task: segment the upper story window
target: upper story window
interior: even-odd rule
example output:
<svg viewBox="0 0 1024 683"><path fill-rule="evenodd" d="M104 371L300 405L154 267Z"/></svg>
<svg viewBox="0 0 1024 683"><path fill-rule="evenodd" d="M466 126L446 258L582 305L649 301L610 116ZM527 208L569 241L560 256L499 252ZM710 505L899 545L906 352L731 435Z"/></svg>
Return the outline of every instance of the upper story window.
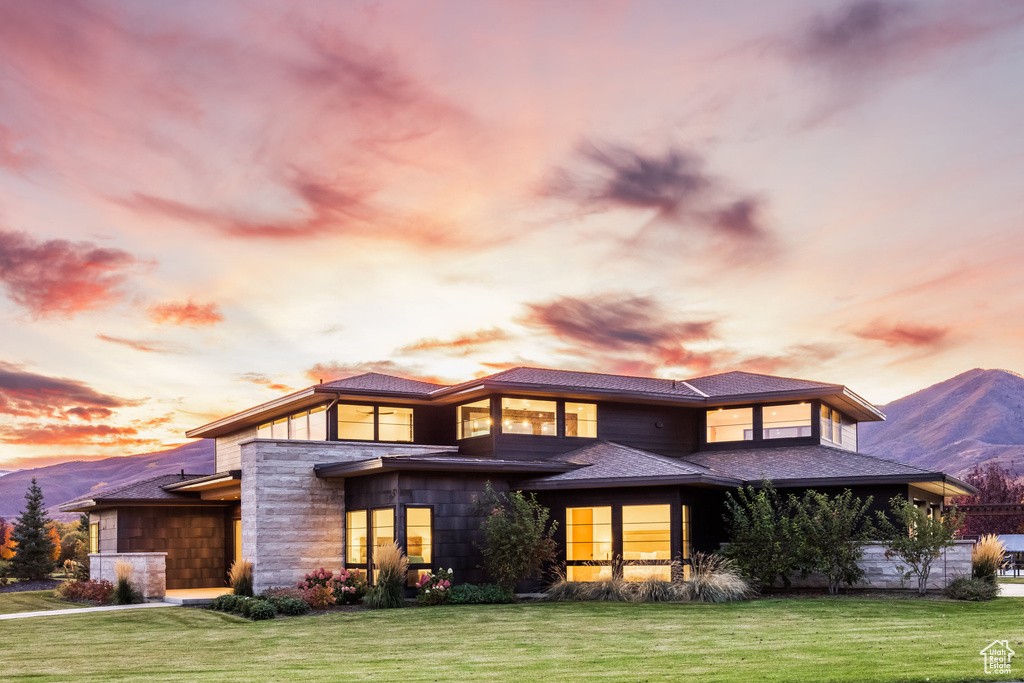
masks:
<svg viewBox="0 0 1024 683"><path fill-rule="evenodd" d="M707 411L707 443L753 440L753 408L723 408Z"/></svg>
<svg viewBox="0 0 1024 683"><path fill-rule="evenodd" d="M840 412L823 403L821 405L820 417L821 437L836 444L842 444L842 426L843 418Z"/></svg>
<svg viewBox="0 0 1024 683"><path fill-rule="evenodd" d="M490 399L484 399L476 402L461 405L456 408L457 438L462 439L490 434L491 429L490 406Z"/></svg>
<svg viewBox="0 0 1024 683"><path fill-rule="evenodd" d="M530 399L508 398L501 398L502 407L501 430L503 434L523 434L557 436L557 403L553 401Z"/></svg>
<svg viewBox="0 0 1024 683"><path fill-rule="evenodd" d="M812 433L812 418L811 405L807 403L765 406L762 409L763 439L773 439L799 437L810 437Z"/></svg>
<svg viewBox="0 0 1024 683"><path fill-rule="evenodd" d="M389 406L371 406L348 404L337 404L337 439L342 440L351 440L413 442L413 409Z"/></svg>
<svg viewBox="0 0 1024 683"><path fill-rule="evenodd" d="M326 406L321 406L302 412L257 426L257 438L289 439L296 440L327 440L327 429Z"/></svg>
<svg viewBox="0 0 1024 683"><path fill-rule="evenodd" d="M566 402L564 415L565 429L564 433L566 437L597 438L597 405L592 403L576 403Z"/></svg>

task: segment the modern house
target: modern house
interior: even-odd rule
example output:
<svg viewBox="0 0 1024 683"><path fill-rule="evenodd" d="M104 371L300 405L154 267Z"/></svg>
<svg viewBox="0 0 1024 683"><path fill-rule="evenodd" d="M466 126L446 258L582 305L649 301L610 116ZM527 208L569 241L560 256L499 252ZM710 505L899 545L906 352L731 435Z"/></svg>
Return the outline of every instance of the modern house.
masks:
<svg viewBox="0 0 1024 683"><path fill-rule="evenodd" d="M683 381L520 367L448 387L375 373L318 384L189 431L186 436L216 439L216 475L165 475L62 504L61 510L90 513L92 551L101 559L124 553L156 554L165 565L167 589L223 586L231 560L242 556L253 561L255 589L292 584L317 567L371 569L375 546L396 540L410 557L410 586L422 571L450 566L459 581L483 581L477 547L479 519L473 502L489 481L495 489L533 491L558 522L557 539L568 578L586 581L620 572L628 581L649 575L668 576L672 558L688 559L695 550L714 550L724 541L723 502L727 491L768 478L779 488L798 492L810 487L834 493L849 488L883 508L891 497L902 496L929 510L940 510L945 497L974 493L974 488L950 476L857 452L859 422L883 420L884 414L843 385L732 371Z"/></svg>

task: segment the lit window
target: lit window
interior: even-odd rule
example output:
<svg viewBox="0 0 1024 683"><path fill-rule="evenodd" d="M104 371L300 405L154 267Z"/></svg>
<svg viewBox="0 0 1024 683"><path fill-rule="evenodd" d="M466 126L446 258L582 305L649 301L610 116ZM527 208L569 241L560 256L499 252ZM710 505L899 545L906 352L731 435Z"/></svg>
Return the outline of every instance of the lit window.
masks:
<svg viewBox="0 0 1024 683"><path fill-rule="evenodd" d="M669 505L645 505L643 506L623 506L623 560L671 560L670 509Z"/></svg>
<svg viewBox="0 0 1024 683"><path fill-rule="evenodd" d="M290 417L290 438L293 440L309 440L309 431L308 412L303 412Z"/></svg>
<svg viewBox="0 0 1024 683"><path fill-rule="evenodd" d="M567 403L565 405L565 437L572 437L597 438L597 409L596 404L588 403Z"/></svg>
<svg viewBox="0 0 1024 683"><path fill-rule="evenodd" d="M490 434L491 425L490 410L490 399L483 400L458 406L456 410L457 416L457 438L461 439Z"/></svg>
<svg viewBox="0 0 1024 683"><path fill-rule="evenodd" d="M547 435L552 436L557 436L556 415L556 402L531 399L502 398L502 423L501 432L507 434Z"/></svg>
<svg viewBox="0 0 1024 683"><path fill-rule="evenodd" d="M258 426L257 431L257 438L263 439L267 439L272 438L272 423L266 423Z"/></svg>
<svg viewBox="0 0 1024 683"><path fill-rule="evenodd" d="M271 438L276 439L288 439L288 418L281 418L273 422L271 428Z"/></svg>
<svg viewBox="0 0 1024 683"><path fill-rule="evenodd" d="M824 404L821 405L821 416L820 425L822 438L836 444L842 444L842 423L843 419L840 412Z"/></svg>
<svg viewBox="0 0 1024 683"><path fill-rule="evenodd" d="M406 536L407 554L410 564L432 564L432 527L431 522L432 512L431 508L411 507L406 507Z"/></svg>
<svg viewBox="0 0 1024 683"><path fill-rule="evenodd" d="M566 567L566 581L590 582L606 580L612 578L612 568L609 563L605 565L570 565Z"/></svg>
<svg viewBox="0 0 1024 683"><path fill-rule="evenodd" d="M309 411L308 419L309 423L308 438L311 440L327 440L327 417L326 406L320 406Z"/></svg>
<svg viewBox="0 0 1024 683"><path fill-rule="evenodd" d="M346 563L355 564L366 564L367 560L367 515L365 510L346 512Z"/></svg>
<svg viewBox="0 0 1024 683"><path fill-rule="evenodd" d="M234 539L234 560L237 561L243 559L242 550L242 542L241 519L234 519L232 527Z"/></svg>
<svg viewBox="0 0 1024 683"><path fill-rule="evenodd" d="M413 410L409 408L403 408L380 406L378 410L378 424L379 441L413 442Z"/></svg>
<svg viewBox="0 0 1024 683"><path fill-rule="evenodd" d="M766 406L762 407L763 433L763 439L773 439L811 436L811 428L812 422L811 407L810 403L801 403L773 406Z"/></svg>
<svg viewBox="0 0 1024 683"><path fill-rule="evenodd" d="M612 551L611 514L611 507L595 507L591 508L567 508L566 515L567 561L581 561L610 560Z"/></svg>
<svg viewBox="0 0 1024 683"><path fill-rule="evenodd" d="M707 443L753 440L753 408L724 408L715 410L708 410L707 415Z"/></svg>
<svg viewBox="0 0 1024 683"><path fill-rule="evenodd" d="M691 568L689 562L692 555L692 551L690 527L690 511L689 506L684 504L682 507L682 515L681 538L682 543L681 554L683 577L684 580L689 580Z"/></svg>
<svg viewBox="0 0 1024 683"><path fill-rule="evenodd" d="M625 565L623 568L623 579L626 581L643 581L647 579L653 579L663 581L671 581L671 566L667 565Z"/></svg>
<svg viewBox="0 0 1024 683"><path fill-rule="evenodd" d="M337 404L337 439L342 440L374 440L374 406L369 406L342 404Z"/></svg>
<svg viewBox="0 0 1024 683"><path fill-rule="evenodd" d="M371 514L371 531L372 543L371 556L375 549L385 545L389 545L395 541L395 530L394 525L395 513L393 508L374 509ZM376 573L371 566L371 581L376 582ZM371 557L371 562L376 562L375 558Z"/></svg>
<svg viewBox="0 0 1024 683"><path fill-rule="evenodd" d="M89 528L89 553L95 554L99 552L99 523L90 523Z"/></svg>

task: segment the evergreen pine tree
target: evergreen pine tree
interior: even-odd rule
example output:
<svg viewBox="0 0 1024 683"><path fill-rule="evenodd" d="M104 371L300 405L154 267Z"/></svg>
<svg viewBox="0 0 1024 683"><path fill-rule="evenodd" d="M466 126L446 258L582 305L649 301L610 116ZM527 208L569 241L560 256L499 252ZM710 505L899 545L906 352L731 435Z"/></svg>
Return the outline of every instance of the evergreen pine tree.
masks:
<svg viewBox="0 0 1024 683"><path fill-rule="evenodd" d="M34 477L25 495L27 503L25 509L15 522L13 537L17 544L16 554L12 560L11 573L16 577L29 580L44 579L55 569L55 563L53 558L54 544L48 534L46 526L50 521L43 506L43 494Z"/></svg>

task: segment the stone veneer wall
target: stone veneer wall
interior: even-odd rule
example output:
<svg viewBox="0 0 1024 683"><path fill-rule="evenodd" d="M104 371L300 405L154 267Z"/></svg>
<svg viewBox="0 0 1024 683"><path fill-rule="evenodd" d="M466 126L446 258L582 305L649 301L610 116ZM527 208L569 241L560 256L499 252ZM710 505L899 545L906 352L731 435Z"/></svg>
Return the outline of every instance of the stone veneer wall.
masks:
<svg viewBox="0 0 1024 683"><path fill-rule="evenodd" d="M917 577L913 576L905 582L901 582L902 574L896 568L900 563L898 559L886 559L885 554L886 545L879 543L871 543L866 546L860 565L866 572L865 581L857 584L853 588L884 589L917 589ZM942 589L958 576L971 576L971 556L973 541L958 541L933 563L928 583L928 589ZM804 579L797 575L792 578L792 586L797 587L826 588L828 584L825 576L813 574Z"/></svg>
<svg viewBox="0 0 1024 683"><path fill-rule="evenodd" d="M118 579L114 566L119 559L130 562L134 568L132 582L141 592L146 600L162 600L166 593L166 552L142 552L140 553L110 553L90 554L90 578L96 580L106 580L116 584Z"/></svg>
<svg viewBox="0 0 1024 683"><path fill-rule="evenodd" d="M359 460L387 455L406 455L457 451L457 447L386 443L301 441L256 439L241 443L241 516L243 556L253 562L254 591L258 592L275 586L292 586L307 573L321 567L335 571L341 570L344 562L344 479L317 479L312 468L317 464Z"/></svg>

